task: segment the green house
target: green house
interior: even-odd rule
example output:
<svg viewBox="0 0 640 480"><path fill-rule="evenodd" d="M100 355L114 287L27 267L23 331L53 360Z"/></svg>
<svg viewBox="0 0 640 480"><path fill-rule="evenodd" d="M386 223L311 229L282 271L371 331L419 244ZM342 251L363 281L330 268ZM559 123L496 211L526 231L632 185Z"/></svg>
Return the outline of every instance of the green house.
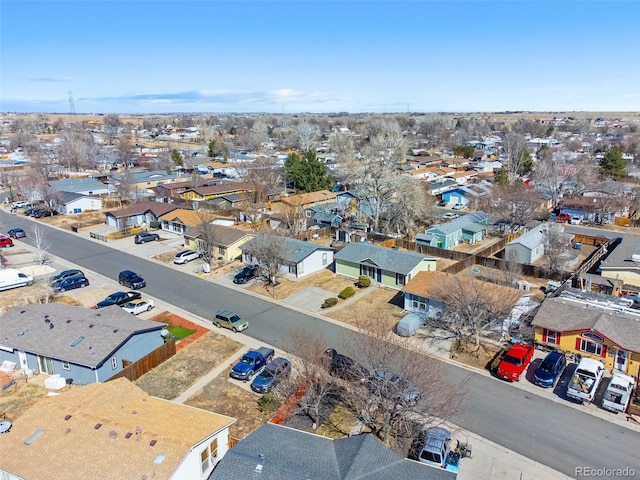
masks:
<svg viewBox="0 0 640 480"><path fill-rule="evenodd" d="M379 285L399 290L420 271L436 271L436 258L423 255L365 243L350 243L334 256L336 273L342 276L356 279L363 274Z"/></svg>

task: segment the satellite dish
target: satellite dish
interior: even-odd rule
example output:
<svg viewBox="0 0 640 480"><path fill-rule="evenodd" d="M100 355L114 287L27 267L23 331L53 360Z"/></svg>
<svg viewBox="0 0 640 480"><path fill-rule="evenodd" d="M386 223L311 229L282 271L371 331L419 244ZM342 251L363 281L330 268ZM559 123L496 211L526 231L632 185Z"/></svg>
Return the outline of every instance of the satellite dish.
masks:
<svg viewBox="0 0 640 480"><path fill-rule="evenodd" d="M160 333L162 337L166 337L169 333L170 332L166 329L162 329Z"/></svg>

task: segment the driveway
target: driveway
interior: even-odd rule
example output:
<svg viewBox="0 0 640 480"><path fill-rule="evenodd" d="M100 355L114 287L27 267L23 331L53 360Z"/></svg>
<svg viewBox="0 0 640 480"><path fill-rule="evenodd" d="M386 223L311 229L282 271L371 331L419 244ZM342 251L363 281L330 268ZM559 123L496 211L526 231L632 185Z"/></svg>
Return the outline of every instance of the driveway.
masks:
<svg viewBox="0 0 640 480"><path fill-rule="evenodd" d="M310 286L301 291L294 294L284 299L283 302L287 304L308 310L308 311L317 312L321 310L321 306L325 299L335 297L335 293L316 287Z"/></svg>

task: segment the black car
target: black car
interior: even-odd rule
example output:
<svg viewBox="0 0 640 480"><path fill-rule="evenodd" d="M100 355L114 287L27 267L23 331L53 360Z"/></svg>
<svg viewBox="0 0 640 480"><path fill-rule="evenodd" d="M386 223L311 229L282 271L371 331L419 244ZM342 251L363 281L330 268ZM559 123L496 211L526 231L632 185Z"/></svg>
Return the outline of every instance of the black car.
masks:
<svg viewBox="0 0 640 480"><path fill-rule="evenodd" d="M233 279L233 283L238 284L243 284L257 275L259 269L258 265L248 265L242 269L239 273L235 275Z"/></svg>
<svg viewBox="0 0 640 480"><path fill-rule="evenodd" d="M131 289L136 290L145 287L146 283L144 279L136 273L130 270L126 270L119 273L119 283L124 286Z"/></svg>
<svg viewBox="0 0 640 480"><path fill-rule="evenodd" d="M50 283L53 284L67 278L78 276L85 277L85 275L82 270L76 269L71 269L69 270L65 270L50 278Z"/></svg>
<svg viewBox="0 0 640 480"><path fill-rule="evenodd" d="M370 372L364 367L349 357L338 353L335 349L329 348L324 353L325 359L328 363L329 372L331 376L335 376L350 381L355 381L363 383L369 378Z"/></svg>
<svg viewBox="0 0 640 480"><path fill-rule="evenodd" d="M53 216L53 212L51 210L45 209L37 209L31 216L34 218L41 218L46 217Z"/></svg>
<svg viewBox="0 0 640 480"><path fill-rule="evenodd" d="M158 241L160 238L158 234L152 233L142 233L135 235L134 242L137 244L141 244L152 241Z"/></svg>
<svg viewBox="0 0 640 480"><path fill-rule="evenodd" d="M87 278L83 276L73 276L60 280L52 285L53 291L57 293L65 291L88 286L89 282Z"/></svg>
<svg viewBox="0 0 640 480"><path fill-rule="evenodd" d="M101 301L96 304L96 308L103 308L108 306L115 305L121 306L131 301L136 300L141 298L141 293L133 291L127 292L116 292L111 294Z"/></svg>
<svg viewBox="0 0 640 480"><path fill-rule="evenodd" d="M38 207L30 207L24 211L24 215L28 216L32 216L35 212L40 210L42 208Z"/></svg>
<svg viewBox="0 0 640 480"><path fill-rule="evenodd" d="M27 237L26 236L26 234L24 230L20 228L13 228L8 231L8 235L14 239Z"/></svg>

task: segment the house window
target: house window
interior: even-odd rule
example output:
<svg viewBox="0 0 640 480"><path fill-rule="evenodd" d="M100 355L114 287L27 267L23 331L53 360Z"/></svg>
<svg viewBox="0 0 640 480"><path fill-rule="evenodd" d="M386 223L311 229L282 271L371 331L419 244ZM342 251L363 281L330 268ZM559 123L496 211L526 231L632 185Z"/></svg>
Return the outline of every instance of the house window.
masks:
<svg viewBox="0 0 640 480"><path fill-rule="evenodd" d="M326 252L322 254L322 264L323 266L327 265L328 261L328 256Z"/></svg>
<svg viewBox="0 0 640 480"><path fill-rule="evenodd" d="M218 247L218 252L220 255L224 255L226 251L226 248L221 246Z"/></svg>
<svg viewBox="0 0 640 480"><path fill-rule="evenodd" d="M559 344L559 340L560 336L558 332L551 330L545 329L545 331L543 337L543 341L546 341L547 343L554 344Z"/></svg>
<svg viewBox="0 0 640 480"><path fill-rule="evenodd" d="M413 309L417 310L421 310L426 311L427 306L425 302L417 300L418 299L413 299L412 301L412 305Z"/></svg>
<svg viewBox="0 0 640 480"><path fill-rule="evenodd" d="M65 361L62 361L62 369L65 370L70 370L70 366L69 362Z"/></svg>
<svg viewBox="0 0 640 480"><path fill-rule="evenodd" d="M375 279L375 268L371 266L365 265L360 265L360 275L366 276L370 278Z"/></svg>
<svg viewBox="0 0 640 480"><path fill-rule="evenodd" d="M209 446L209 448L210 454L212 459L216 459L218 456L218 451L217 438L215 438L211 443Z"/></svg>
<svg viewBox="0 0 640 480"><path fill-rule="evenodd" d="M290 264L289 267L289 273L294 274L295 276L296 272L296 265L294 264Z"/></svg>
<svg viewBox="0 0 640 480"><path fill-rule="evenodd" d="M307 210L306 209L305 214L307 218L311 218L312 214L312 211L311 210Z"/></svg>
<svg viewBox="0 0 640 480"><path fill-rule="evenodd" d="M209 455L208 448L205 448L201 453L201 465L202 473L204 473L208 470L209 466Z"/></svg>
<svg viewBox="0 0 640 480"><path fill-rule="evenodd" d="M602 356L602 344L601 344L584 339L580 339L580 350L584 352L599 356Z"/></svg>
<svg viewBox="0 0 640 480"><path fill-rule="evenodd" d="M212 442L201 452L201 470L203 474L208 470L210 466L214 466L215 461L218 456L218 445L217 438L214 438Z"/></svg>
<svg viewBox="0 0 640 480"><path fill-rule="evenodd" d="M112 370L113 369L117 369L118 365L117 358L118 357L114 356L111 359Z"/></svg>
<svg viewBox="0 0 640 480"><path fill-rule="evenodd" d="M406 278L407 277L403 274L396 273L396 285L405 285Z"/></svg>

